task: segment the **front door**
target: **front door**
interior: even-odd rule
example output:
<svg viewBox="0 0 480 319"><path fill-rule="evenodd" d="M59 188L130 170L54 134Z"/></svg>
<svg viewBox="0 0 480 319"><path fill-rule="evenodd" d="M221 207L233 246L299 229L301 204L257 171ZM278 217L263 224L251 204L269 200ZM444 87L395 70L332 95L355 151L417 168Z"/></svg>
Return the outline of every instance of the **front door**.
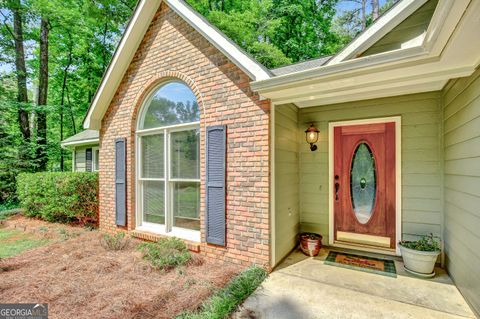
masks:
<svg viewBox="0 0 480 319"><path fill-rule="evenodd" d="M387 249L395 249L396 233L396 171L395 122L338 126L334 127L334 160L333 177L334 239L336 243L352 244Z"/></svg>

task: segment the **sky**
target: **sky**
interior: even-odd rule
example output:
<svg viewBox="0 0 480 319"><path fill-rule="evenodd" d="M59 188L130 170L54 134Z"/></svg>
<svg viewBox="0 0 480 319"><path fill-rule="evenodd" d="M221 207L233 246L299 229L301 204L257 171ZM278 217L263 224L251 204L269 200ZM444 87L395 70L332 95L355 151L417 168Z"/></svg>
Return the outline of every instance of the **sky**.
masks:
<svg viewBox="0 0 480 319"><path fill-rule="evenodd" d="M347 10L351 10L360 7L360 3L354 0L340 0L337 5L337 14ZM367 0L367 12L371 12L371 1ZM386 0L379 0L379 5L380 7L386 3Z"/></svg>

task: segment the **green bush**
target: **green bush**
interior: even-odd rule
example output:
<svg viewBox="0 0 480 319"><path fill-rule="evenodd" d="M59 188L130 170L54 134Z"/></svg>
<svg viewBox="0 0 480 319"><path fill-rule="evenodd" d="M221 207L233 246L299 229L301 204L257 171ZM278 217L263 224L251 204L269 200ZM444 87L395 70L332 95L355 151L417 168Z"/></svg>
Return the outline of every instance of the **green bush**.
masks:
<svg viewBox="0 0 480 319"><path fill-rule="evenodd" d="M258 286L264 281L268 274L264 269L257 266L252 266L242 272L230 281L225 288L218 291L207 300L198 311L184 313L177 316L177 319L219 319L228 318L231 313L249 296L253 293Z"/></svg>
<svg viewBox="0 0 480 319"><path fill-rule="evenodd" d="M121 250L128 244L128 238L125 238L125 233L121 232L115 234L114 235L104 234L103 235L101 239L101 244L105 249L114 251Z"/></svg>
<svg viewBox="0 0 480 319"><path fill-rule="evenodd" d="M154 268L164 270L168 270L185 264L191 259L191 255L183 241L174 237L169 238L163 238L158 241L153 243L149 242L140 244L138 249L144 253L143 258L151 263Z"/></svg>
<svg viewBox="0 0 480 319"><path fill-rule="evenodd" d="M48 221L55 222L76 223L85 224L92 223L96 224L98 220L97 214L98 206L98 173L64 172L47 172L45 173L26 173L20 174L17 178L17 191L20 202L26 216L41 218Z"/></svg>

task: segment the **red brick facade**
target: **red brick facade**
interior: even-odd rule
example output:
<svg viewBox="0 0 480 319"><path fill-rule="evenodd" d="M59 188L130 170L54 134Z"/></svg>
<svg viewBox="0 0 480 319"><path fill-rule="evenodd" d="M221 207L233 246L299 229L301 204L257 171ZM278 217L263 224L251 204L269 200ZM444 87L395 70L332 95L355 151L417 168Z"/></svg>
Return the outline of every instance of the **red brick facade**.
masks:
<svg viewBox="0 0 480 319"><path fill-rule="evenodd" d="M114 157L114 139L120 137L127 137L127 231L135 230L135 133L138 112L146 95L159 84L168 79L178 78L188 84L196 95L201 114L201 236L200 253L219 260L248 265L252 263L268 266L270 253L269 194L269 119L270 105L268 101L260 101L259 96L251 91L248 76L188 24L163 3L151 23L103 119L100 134L100 228L111 233L123 229L115 226ZM211 125L227 125L227 247L221 247L205 244L204 228L205 190L205 127Z"/></svg>

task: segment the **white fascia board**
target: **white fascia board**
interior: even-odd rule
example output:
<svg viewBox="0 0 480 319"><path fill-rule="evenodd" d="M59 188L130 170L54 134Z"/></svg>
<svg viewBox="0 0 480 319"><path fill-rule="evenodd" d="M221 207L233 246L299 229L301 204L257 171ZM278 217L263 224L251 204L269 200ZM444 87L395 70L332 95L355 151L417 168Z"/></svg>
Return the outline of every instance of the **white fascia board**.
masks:
<svg viewBox="0 0 480 319"><path fill-rule="evenodd" d="M66 148L75 146L88 145L93 144L97 144L99 143L99 139L97 138L95 139L91 139L75 141L63 143L61 143L61 147Z"/></svg>
<svg viewBox="0 0 480 319"><path fill-rule="evenodd" d="M356 100L361 100L416 93L439 90L452 78L462 77L470 75L474 70L470 67L461 67L454 70L450 69L439 71L432 71L431 73L415 74L409 75L407 71L403 76L392 75L389 79L384 75L372 73L368 79L352 79L352 82L335 81L331 83L325 83L325 87L321 90L307 94L294 96L280 97L271 100L277 104L294 103L300 108L321 105L346 102ZM430 68L426 64L425 69ZM435 70L434 66L431 70Z"/></svg>
<svg viewBox="0 0 480 319"><path fill-rule="evenodd" d="M217 29L205 20L202 16L197 13L181 0L164 0L173 10L199 32L211 43L234 63L246 73L255 81L265 80L271 78L269 71L260 64L250 57L242 50Z"/></svg>
<svg viewBox="0 0 480 319"><path fill-rule="evenodd" d="M85 129L92 129L99 130L102 118L108 107L138 47L141 42L146 31L162 0L142 0L139 4L127 28L104 76L96 93L83 124Z"/></svg>
<svg viewBox="0 0 480 319"><path fill-rule="evenodd" d="M322 79L329 76L336 77L344 77L357 72L370 73L372 68L377 67L387 68L397 64L402 63L406 60L420 59L425 58L428 54L422 46L418 46L381 53L378 54L345 61L337 64L321 66L313 69L292 73L262 81L251 82L251 88L268 98L270 98L267 93L290 87L296 87L300 84L310 82L321 77Z"/></svg>
<svg viewBox="0 0 480 319"><path fill-rule="evenodd" d="M330 60L326 65L333 65L354 57L363 52L379 40L428 1L429 0L402 0L383 15L368 28L356 38L339 53Z"/></svg>

